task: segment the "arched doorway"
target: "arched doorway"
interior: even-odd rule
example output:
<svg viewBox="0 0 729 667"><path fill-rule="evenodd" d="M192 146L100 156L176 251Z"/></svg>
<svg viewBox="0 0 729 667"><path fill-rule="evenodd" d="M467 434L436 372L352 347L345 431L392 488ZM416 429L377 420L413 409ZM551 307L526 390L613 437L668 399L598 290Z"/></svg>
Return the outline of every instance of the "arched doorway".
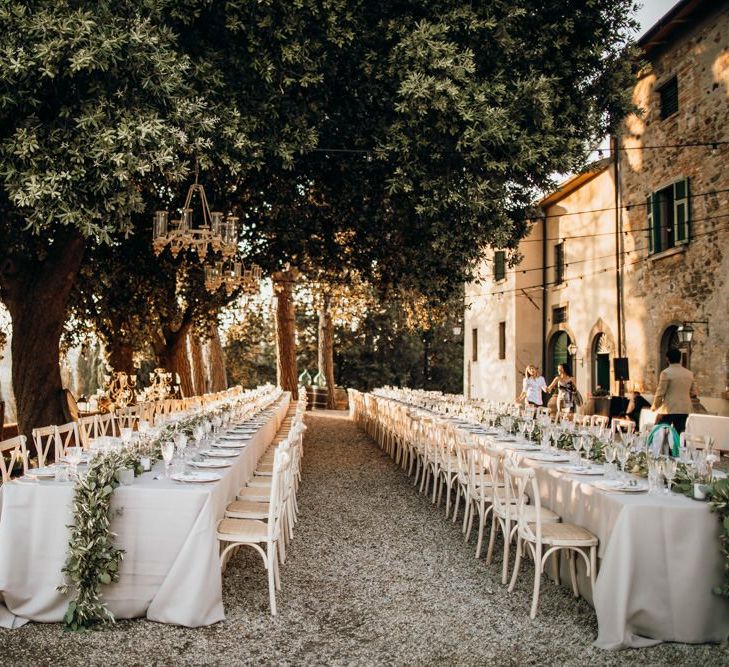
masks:
<svg viewBox="0 0 729 667"><path fill-rule="evenodd" d="M570 354L568 349L572 341L569 335L563 331L557 331L550 340L548 360L547 379L548 382L557 375L557 367L561 364L571 362Z"/></svg>
<svg viewBox="0 0 729 667"><path fill-rule="evenodd" d="M678 325L669 325L664 331L661 338L660 347L659 370L662 371L667 367L668 363L666 359L667 352L671 349L679 349L681 352L681 363L685 368L690 368L690 358L689 353L686 349L681 349L678 334Z"/></svg>
<svg viewBox="0 0 729 667"><path fill-rule="evenodd" d="M591 353L592 375L592 392L594 393L600 390L609 391L611 382L610 375L610 346L608 338L606 334L601 332L594 336Z"/></svg>

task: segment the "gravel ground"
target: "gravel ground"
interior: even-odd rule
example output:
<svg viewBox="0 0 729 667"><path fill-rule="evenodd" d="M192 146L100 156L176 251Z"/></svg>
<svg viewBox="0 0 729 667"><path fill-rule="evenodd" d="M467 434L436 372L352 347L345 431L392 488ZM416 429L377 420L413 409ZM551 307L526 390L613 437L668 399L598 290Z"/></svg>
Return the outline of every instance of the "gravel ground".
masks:
<svg viewBox="0 0 729 667"><path fill-rule="evenodd" d="M530 578L524 575L511 596L499 582L500 562L489 567L474 558L474 544L464 546L461 531L415 491L398 468L340 412L308 415L303 483L299 494L300 518L282 575L278 617L269 616L265 573L258 556L249 550L237 553L224 576L224 600L228 620L208 628L192 629L162 625L142 620L123 621L107 629L76 635L66 634L58 624L29 624L15 631L0 630L0 664L47 665L73 664L116 665L183 664L337 664L376 665L485 664L522 665L526 664L603 665L729 664L729 647L668 644L649 649L606 652L591 647L598 627L591 606L545 580L537 620L529 620Z"/></svg>

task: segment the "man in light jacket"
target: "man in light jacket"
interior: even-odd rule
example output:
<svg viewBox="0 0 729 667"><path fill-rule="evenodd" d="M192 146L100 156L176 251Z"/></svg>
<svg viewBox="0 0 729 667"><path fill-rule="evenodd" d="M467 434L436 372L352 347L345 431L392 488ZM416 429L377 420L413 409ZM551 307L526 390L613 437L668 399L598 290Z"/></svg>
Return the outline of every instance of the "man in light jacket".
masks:
<svg viewBox="0 0 729 667"><path fill-rule="evenodd" d="M670 349L667 354L668 367L661 372L658 386L651 409L658 412L656 423L670 423L680 433L684 431L688 415L692 409L692 398L698 398L698 394L694 379L693 373L681 365L681 352L677 349Z"/></svg>

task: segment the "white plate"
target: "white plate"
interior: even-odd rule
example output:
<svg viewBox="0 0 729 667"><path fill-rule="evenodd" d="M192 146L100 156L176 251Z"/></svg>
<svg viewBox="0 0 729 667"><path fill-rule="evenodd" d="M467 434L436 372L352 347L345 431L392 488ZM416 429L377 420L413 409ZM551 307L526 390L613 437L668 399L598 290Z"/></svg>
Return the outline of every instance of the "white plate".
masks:
<svg viewBox="0 0 729 667"><path fill-rule="evenodd" d="M648 491L648 485L642 482L639 482L635 485L629 485L620 480L598 481L594 485L595 487L608 492L633 493L643 493Z"/></svg>
<svg viewBox="0 0 729 667"><path fill-rule="evenodd" d="M83 453L78 463L80 465L88 464L90 460L89 454L85 453ZM61 458L60 461L64 463L71 463L70 459L66 456Z"/></svg>
<svg viewBox="0 0 729 667"><path fill-rule="evenodd" d="M219 460L211 459L200 461L191 461L190 465L197 468L210 468L214 469L219 468L226 468L232 465L232 461L217 459Z"/></svg>
<svg viewBox="0 0 729 667"><path fill-rule="evenodd" d="M604 474L604 468L596 466L572 465L570 466L561 466L556 469L560 472L576 475L583 475L596 476Z"/></svg>
<svg viewBox="0 0 729 667"><path fill-rule="evenodd" d="M214 448L223 449L240 449L248 446L249 442L247 441L225 441L223 442L215 442L210 445Z"/></svg>
<svg viewBox="0 0 729 667"><path fill-rule="evenodd" d="M47 467L34 468L28 469L27 476L31 478L55 478L56 470L56 466L45 466Z"/></svg>
<svg viewBox="0 0 729 667"><path fill-rule="evenodd" d="M508 443L504 443L504 448L513 450L518 451L526 451L524 452L533 451L539 451L540 447L536 445L517 443L510 444Z"/></svg>
<svg viewBox="0 0 729 667"><path fill-rule="evenodd" d="M238 450L232 449L221 449L207 449L202 451L201 455L206 457L223 458L236 458L239 454Z"/></svg>
<svg viewBox="0 0 729 667"><path fill-rule="evenodd" d="M229 432L232 434L255 434L260 429L254 428L235 428L237 429L233 429Z"/></svg>
<svg viewBox="0 0 729 667"><path fill-rule="evenodd" d="M250 434L228 434L220 436L219 440L232 441L236 441L251 440L253 436Z"/></svg>
<svg viewBox="0 0 729 667"><path fill-rule="evenodd" d="M514 437L508 437L501 436L503 437L499 437L495 438L495 441L501 443L511 443L516 442L516 438Z"/></svg>
<svg viewBox="0 0 729 667"><path fill-rule="evenodd" d="M564 455L544 453L535 453L535 454L526 455L530 460L534 460L546 462L551 462L555 463L562 462L569 462L569 457Z"/></svg>
<svg viewBox="0 0 729 667"><path fill-rule="evenodd" d="M208 483L218 481L222 478L220 474L212 472L196 471L190 471L182 473L175 473L171 475L171 479L178 482L189 483Z"/></svg>

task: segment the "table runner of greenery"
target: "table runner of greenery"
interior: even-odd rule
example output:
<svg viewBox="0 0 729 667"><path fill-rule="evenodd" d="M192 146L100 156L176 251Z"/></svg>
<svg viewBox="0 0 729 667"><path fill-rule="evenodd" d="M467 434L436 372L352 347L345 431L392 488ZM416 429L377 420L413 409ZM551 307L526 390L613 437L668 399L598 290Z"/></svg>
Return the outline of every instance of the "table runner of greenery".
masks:
<svg viewBox="0 0 729 667"><path fill-rule="evenodd" d="M729 598L729 479L715 479L705 485L706 500L712 513L716 513L720 525L719 544L724 563L725 579L723 583L714 587L713 593ZM684 462L678 462L676 475L672 489L694 500L694 482ZM648 457L646 452L631 453L624 467L631 473L644 478L648 477ZM575 450L573 440L576 434L569 431L561 431L552 440L553 445L562 450ZM605 463L604 445L598 437L590 435L592 443L589 455L590 459L598 463ZM519 433L521 419L515 418L512 422L510 432L514 434ZM531 440L540 442L542 436L541 427L537 426L531 435ZM499 425L504 414L494 420L495 425Z"/></svg>
<svg viewBox="0 0 729 667"><path fill-rule="evenodd" d="M65 594L73 592L64 619L65 628L75 631L87 629L97 624L114 621L114 616L102 600L101 587L118 581L120 565L125 551L114 544L115 535L111 530L111 521L119 510L111 509L114 490L120 485L117 477L119 470L133 468L137 477L142 472L141 459L147 456L153 463L161 459L161 443L180 432L191 436L196 426L207 420L231 411L239 404L255 398L255 394L245 393L202 409L196 414L165 425L154 437L142 437L135 443L119 451L105 452L94 457L86 474L80 475L74 486L73 509L73 524L69 526L70 536L67 559L62 570L66 580L57 590ZM270 405L280 394L275 394L265 405Z"/></svg>

